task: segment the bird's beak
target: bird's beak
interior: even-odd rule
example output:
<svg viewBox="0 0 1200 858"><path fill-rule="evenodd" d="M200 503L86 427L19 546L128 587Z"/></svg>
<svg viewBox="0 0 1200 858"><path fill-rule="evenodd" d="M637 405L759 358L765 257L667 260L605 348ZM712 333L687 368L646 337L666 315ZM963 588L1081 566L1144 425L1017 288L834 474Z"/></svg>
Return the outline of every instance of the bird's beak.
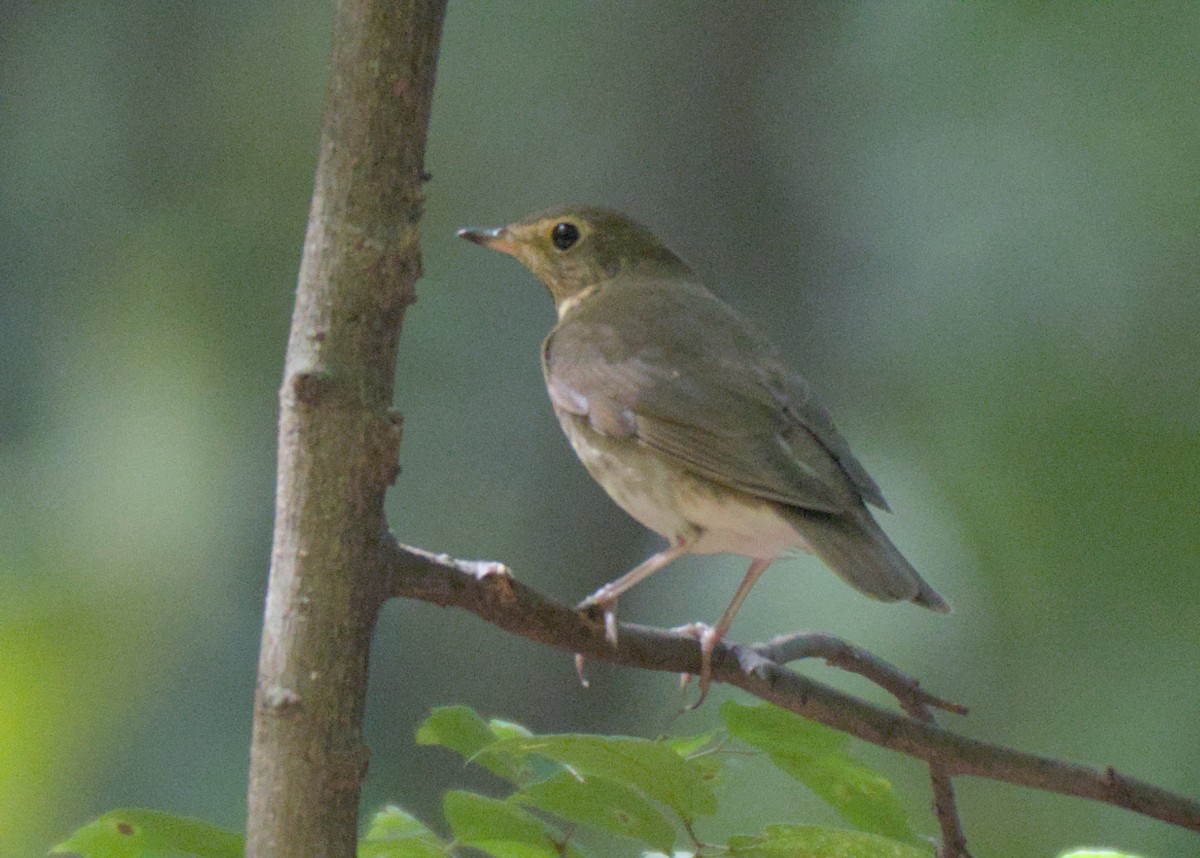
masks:
<svg viewBox="0 0 1200 858"><path fill-rule="evenodd" d="M470 242L515 256L516 244L512 240L507 227L497 227L495 228L465 228L458 230L457 236Z"/></svg>

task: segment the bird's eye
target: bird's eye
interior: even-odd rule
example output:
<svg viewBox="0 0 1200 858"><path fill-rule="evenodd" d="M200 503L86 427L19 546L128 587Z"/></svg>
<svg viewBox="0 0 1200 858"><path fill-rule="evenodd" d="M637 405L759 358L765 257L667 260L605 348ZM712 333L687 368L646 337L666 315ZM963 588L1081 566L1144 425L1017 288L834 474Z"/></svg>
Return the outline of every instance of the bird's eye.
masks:
<svg viewBox="0 0 1200 858"><path fill-rule="evenodd" d="M580 233L578 228L574 224L567 222L561 222L554 227L551 234L551 238L552 242L557 249L561 251L565 251L572 247L580 239Z"/></svg>

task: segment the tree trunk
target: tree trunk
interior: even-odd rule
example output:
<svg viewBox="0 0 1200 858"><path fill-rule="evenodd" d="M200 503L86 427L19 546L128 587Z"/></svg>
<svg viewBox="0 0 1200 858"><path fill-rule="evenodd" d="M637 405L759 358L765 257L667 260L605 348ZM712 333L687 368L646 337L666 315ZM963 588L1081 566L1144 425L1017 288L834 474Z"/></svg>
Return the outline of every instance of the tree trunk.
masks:
<svg viewBox="0 0 1200 858"><path fill-rule="evenodd" d="M360 791L369 756L361 738L371 636L378 611L387 595L383 571L384 495L397 470L401 422L390 409L401 325L421 270L418 223L422 210L423 159L445 0L343 0L338 4L321 147L282 385L275 531L256 694L249 785L246 854L258 858L330 856L349 858L355 854Z"/></svg>

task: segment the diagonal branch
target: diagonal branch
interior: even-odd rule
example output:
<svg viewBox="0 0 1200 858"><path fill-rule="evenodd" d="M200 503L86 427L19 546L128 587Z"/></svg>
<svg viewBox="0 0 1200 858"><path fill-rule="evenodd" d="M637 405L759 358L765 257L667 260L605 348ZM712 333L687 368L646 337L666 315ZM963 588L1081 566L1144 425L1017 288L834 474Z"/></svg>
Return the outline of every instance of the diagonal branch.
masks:
<svg viewBox="0 0 1200 858"><path fill-rule="evenodd" d="M713 651L712 680L734 685L755 696L866 741L937 766L946 778L969 775L1106 803L1200 833L1200 802L1117 772L1111 767L1101 770L1052 759L965 737L925 722L881 708L800 675L759 654L753 670L745 671L739 659L746 649L735 644L721 644ZM389 571L388 594L469 610L488 622L533 641L616 664L670 672L697 674L700 668L700 650L694 635L622 623L617 646L607 643L603 627L550 600L510 576L503 564L460 560L400 545L390 538L385 540L383 566Z"/></svg>
<svg viewBox="0 0 1200 858"><path fill-rule="evenodd" d="M921 688L919 682L863 648L849 643L832 635L821 633L799 633L775 638L766 644L756 645L741 655L740 661L744 670L753 670L765 661L779 665L806 658L820 658L830 665L862 676L891 694L909 711L911 707L930 707L961 715L967 714L967 708L932 694Z"/></svg>

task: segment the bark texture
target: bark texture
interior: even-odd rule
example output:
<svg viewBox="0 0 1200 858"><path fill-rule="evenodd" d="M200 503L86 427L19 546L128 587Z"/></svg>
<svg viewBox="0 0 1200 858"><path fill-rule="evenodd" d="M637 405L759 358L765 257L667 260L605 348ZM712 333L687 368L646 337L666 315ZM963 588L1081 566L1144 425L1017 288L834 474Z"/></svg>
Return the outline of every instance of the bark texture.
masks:
<svg viewBox="0 0 1200 858"><path fill-rule="evenodd" d="M378 611L387 595L383 555L385 492L397 473L401 420L390 408L401 324L421 270L418 223L422 210L423 159L445 1L341 0L337 10L321 147L280 397L279 452L275 530L255 704L248 802L247 855L269 858L355 855L360 790L369 757L361 738L371 636Z"/></svg>

